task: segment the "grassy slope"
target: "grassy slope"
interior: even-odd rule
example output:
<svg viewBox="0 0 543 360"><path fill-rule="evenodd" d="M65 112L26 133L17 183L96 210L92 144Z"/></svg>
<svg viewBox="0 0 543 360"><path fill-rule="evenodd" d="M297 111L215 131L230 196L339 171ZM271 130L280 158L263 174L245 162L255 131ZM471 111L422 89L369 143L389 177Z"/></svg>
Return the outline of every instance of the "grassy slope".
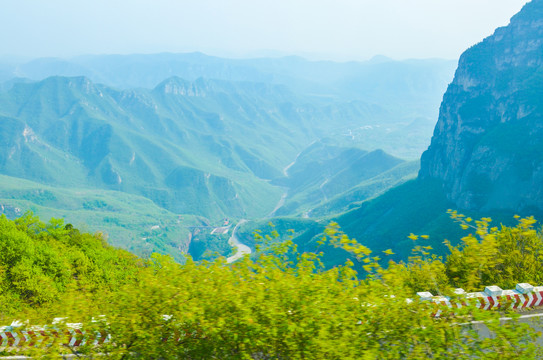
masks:
<svg viewBox="0 0 543 360"><path fill-rule="evenodd" d="M317 217L322 216L328 216L345 212L360 206L364 202L381 195L390 189L416 177L417 172L419 168L419 161L412 161L400 164L389 170L380 174L377 176L362 182L358 185L330 199L323 204L311 210L311 216Z"/></svg>
<svg viewBox="0 0 543 360"><path fill-rule="evenodd" d="M394 186L416 176L418 169L418 161L408 162L392 156L381 150L368 151L355 141L346 141L340 138L325 137L314 142L298 154L294 162L285 169L282 177L278 177L272 180L272 184L284 187L286 194L283 205L274 212L275 216L295 216L312 217L329 216L343 212L370 198L374 197Z"/></svg>
<svg viewBox="0 0 543 360"><path fill-rule="evenodd" d="M78 227L87 228L90 232L102 231L108 234L112 245L123 247L137 254L146 256L153 252L157 252L170 254L179 261L183 260L183 253L187 251L189 231L189 226L202 224L202 220L193 215L178 215L157 206L151 201L143 197L113 191L84 188L58 188L16 178L0 175L0 204L12 206L20 208L22 212L31 210L37 215L46 220L52 217L65 219L65 223L71 223Z"/></svg>
<svg viewBox="0 0 543 360"><path fill-rule="evenodd" d="M446 239L457 245L461 238L470 232L463 230L451 220L446 211L453 206L446 198L439 182L414 179L393 188L375 198L364 202L356 208L337 216L308 219L281 217L249 223L239 230L239 237L248 244L254 247L252 232L257 228L268 234L272 231L268 225L271 220L283 240L292 235L295 242L303 251L315 251L319 248L317 242L329 222L334 221L338 223L343 231L374 251L374 255L386 258L381 252L390 248L395 254L385 260L405 261L410 255L413 248L418 245L431 246L434 254L445 256L448 252L443 242ZM485 212L465 211L464 214L473 218L489 217L493 219L492 226L515 225L514 213L510 211L493 211ZM342 250L331 248L320 248L326 252L323 261L328 266L342 264L349 256ZM411 233L430 236L428 240L420 238L415 241L408 238ZM543 214L534 211L518 214L522 216L535 216L540 219Z"/></svg>

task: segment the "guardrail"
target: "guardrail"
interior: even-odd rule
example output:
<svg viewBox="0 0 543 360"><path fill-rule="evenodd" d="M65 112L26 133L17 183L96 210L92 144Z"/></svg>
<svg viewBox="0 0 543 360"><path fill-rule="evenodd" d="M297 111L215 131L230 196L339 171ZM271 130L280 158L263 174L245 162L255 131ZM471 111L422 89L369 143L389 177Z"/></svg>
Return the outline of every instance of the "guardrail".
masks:
<svg viewBox="0 0 543 360"><path fill-rule="evenodd" d="M459 288L454 291L458 297L454 299L444 296L435 296L429 292L418 292L417 294L422 301L431 301L446 308L461 308L469 305L479 307L477 308L487 310L499 308L506 306L513 310L522 310L531 309L543 306L543 286L533 286L527 283L519 283L514 290L504 290L497 286L488 286L481 292L466 293L463 289ZM439 309L432 315L440 316L444 310Z"/></svg>
<svg viewBox="0 0 543 360"><path fill-rule="evenodd" d="M90 332L82 329L82 324L78 323L67 323L62 329L54 324L59 322L58 318L53 321L54 325L40 326L31 326L25 327L21 322L15 322L11 324L13 325L0 327L0 351L8 351L19 348L28 347L45 347L53 345L56 342L61 341L63 345L72 348L90 344L97 346L109 342L110 338L106 331L100 330Z"/></svg>

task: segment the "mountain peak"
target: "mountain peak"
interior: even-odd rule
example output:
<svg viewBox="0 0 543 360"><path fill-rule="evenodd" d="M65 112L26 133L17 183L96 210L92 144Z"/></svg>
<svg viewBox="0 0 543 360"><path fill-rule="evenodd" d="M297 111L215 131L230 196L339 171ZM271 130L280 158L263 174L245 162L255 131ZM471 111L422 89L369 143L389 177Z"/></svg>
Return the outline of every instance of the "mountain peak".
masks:
<svg viewBox="0 0 543 360"><path fill-rule="evenodd" d="M193 97L206 97L212 89L212 83L206 79L200 78L192 82L175 76L169 78L165 80L155 87L155 91L160 93Z"/></svg>
<svg viewBox="0 0 543 360"><path fill-rule="evenodd" d="M21 82L13 84L13 88L22 88L33 87L42 91L49 90L54 88L61 89L69 89L76 90L83 93L88 94L95 93L99 92L95 84L88 78L84 76L71 77L57 76L52 76L37 82Z"/></svg>
<svg viewBox="0 0 543 360"><path fill-rule="evenodd" d="M513 209L518 211L532 207L543 209L543 153L541 149L543 139L541 98L543 89L543 0L534 0L523 8L520 13L514 16L507 27L500 28L491 36L469 49L462 55L454 78L443 98L439 117L430 146L421 159L420 177L441 179L448 198L461 208L481 210L496 209Z"/></svg>

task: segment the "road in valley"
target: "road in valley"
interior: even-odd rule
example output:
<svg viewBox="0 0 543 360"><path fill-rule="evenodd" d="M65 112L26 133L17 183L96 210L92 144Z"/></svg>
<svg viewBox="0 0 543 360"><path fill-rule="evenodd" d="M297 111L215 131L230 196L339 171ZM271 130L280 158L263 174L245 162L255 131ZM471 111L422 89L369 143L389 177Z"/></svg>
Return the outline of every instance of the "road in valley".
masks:
<svg viewBox="0 0 543 360"><path fill-rule="evenodd" d="M239 240L236 235L236 232L239 226L247 222L247 220L243 219L238 222L238 223L233 230L231 236L228 241L229 245L237 248L236 254L227 258L227 263L231 263L236 261L243 257L243 256L252 252L249 246L246 245L239 242ZM282 195L278 203L272 212L267 217L273 217L278 209L283 206L288 195L288 188ZM296 162L302 152L298 153L296 157L293 162L288 165L283 169L283 173L285 177L288 177L288 171ZM309 146L313 145L317 141L313 141Z"/></svg>
<svg viewBox="0 0 543 360"><path fill-rule="evenodd" d="M236 261L243 257L243 256L252 252L249 246L246 245L239 242L239 240L236 235L236 232L239 226L247 222L247 220L243 219L238 222L238 224L234 228L231 236L228 241L229 245L237 248L237 252L234 255L227 258L227 263L231 263Z"/></svg>

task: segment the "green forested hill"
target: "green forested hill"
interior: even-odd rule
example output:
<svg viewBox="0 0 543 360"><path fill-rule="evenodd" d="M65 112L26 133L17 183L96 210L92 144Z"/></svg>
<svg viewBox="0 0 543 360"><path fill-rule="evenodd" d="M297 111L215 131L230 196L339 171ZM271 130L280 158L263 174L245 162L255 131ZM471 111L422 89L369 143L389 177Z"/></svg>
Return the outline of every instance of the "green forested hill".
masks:
<svg viewBox="0 0 543 360"><path fill-rule="evenodd" d="M280 196L280 189L270 186L265 180L278 176L282 167L307 143L338 126L344 128L365 118L386 120L386 112L374 110L372 106L359 103L342 104L349 109L349 116L338 113L331 119L323 109L298 99L283 87L260 84L202 80L189 82L176 78L169 79L152 90L135 90L119 91L92 83L88 79L53 77L38 83L16 85L8 92L0 96L0 111L4 116L1 123L3 140L0 166L3 174L60 186L89 186L121 191L146 196L160 206L177 213L190 213L215 219L227 216L260 216L270 213Z"/></svg>
<svg viewBox="0 0 543 360"><path fill-rule="evenodd" d="M343 117L356 119L359 126L373 125L373 131L362 130L364 148L382 148L387 152L400 157L417 158L426 147L437 115L441 97L454 72L456 61L451 60L429 59L398 61L382 57L363 62L340 63L328 61L310 61L297 57L248 59L224 59L199 53L185 54L165 54L84 56L67 59L46 58L33 60L27 63L5 63L7 81L2 87L9 89L17 82L40 81L52 76L63 76L67 77L82 76L89 78L92 82L127 90L134 88L152 89L171 77L177 77L193 82L199 79L216 79L228 83L256 83L282 86L298 96L303 96L315 103L331 105L326 109L326 116L335 118L340 111ZM334 105L349 102L358 102L375 105L373 111L386 110L394 121L395 126L385 125L377 121L359 123L360 116L346 107ZM394 141L394 146L389 147L381 141L385 135ZM355 135L359 132L358 125L348 129Z"/></svg>
<svg viewBox="0 0 543 360"><path fill-rule="evenodd" d="M455 244L460 240L461 232L457 225L450 221L447 211L451 205L444 196L439 182L428 181L424 182L414 179L398 186L375 198L364 202L360 205L346 212L327 217L323 220L308 219L304 221L293 219L271 219L272 223L284 231L291 227L294 231L294 240L302 249L313 251L318 247L318 242L328 222L332 220L338 223L347 234L364 245L378 252L390 249L396 254L391 257L395 260L405 260L410 256L414 243L408 237L409 233L414 233L430 235L430 239L420 245L432 246L437 254L443 255L447 253L446 249L442 242L446 237ZM347 254L333 249L327 249L325 259L327 266L333 266L344 262ZM244 239L250 243L252 228L257 227L264 231L268 229L264 222L259 224L248 225Z"/></svg>
<svg viewBox="0 0 543 360"><path fill-rule="evenodd" d="M302 213L304 217L327 215L343 212L345 207L356 201L361 202L379 194L385 189L392 187L397 183L405 181L405 177L414 176L416 172L416 166L409 169L406 161L394 157L380 150L368 151L359 148L345 147L337 144L333 139L325 138L312 144L298 155L292 165L284 169L284 176L273 179L272 184L278 185L286 189L287 196L283 205L273 213L278 216ZM352 196L355 191L357 196Z"/></svg>
<svg viewBox="0 0 543 360"><path fill-rule="evenodd" d="M74 188L51 186L17 178L0 175L0 210L12 219L22 215L24 211L30 210L44 218L61 218L91 232L100 231L112 245L122 247L140 256L147 257L154 252L169 254L178 261L184 261L191 239L198 240L198 236L192 238L190 229L194 226L211 225L207 219L189 214L176 214L156 205L148 198L116 191L84 187Z"/></svg>

